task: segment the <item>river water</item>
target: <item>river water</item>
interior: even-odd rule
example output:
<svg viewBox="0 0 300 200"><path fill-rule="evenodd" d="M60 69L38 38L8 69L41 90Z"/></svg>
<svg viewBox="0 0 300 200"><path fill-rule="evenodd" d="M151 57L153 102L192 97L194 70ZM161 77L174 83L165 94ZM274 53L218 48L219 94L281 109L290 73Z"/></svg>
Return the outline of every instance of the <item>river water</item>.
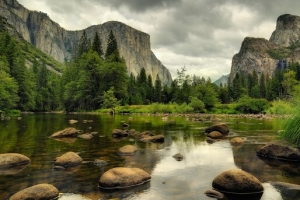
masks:
<svg viewBox="0 0 300 200"><path fill-rule="evenodd" d="M211 144L207 142L203 130L214 123L208 118L203 122L197 122L184 116L170 116L166 119L161 116L131 115L74 115L52 114L35 114L33 115L23 115L21 119L14 118L0 121L0 153L19 153L25 155L31 159L31 163L25 168L18 171L0 172L0 199L7 199L12 195L22 189L41 183L48 183L54 185L60 192L60 200L84 200L89 199L93 200L104 199L161 200L165 199L180 200L184 199L199 200L213 199L204 195L205 191L212 188L211 184L214 178L225 170L240 168L254 175L262 182L265 189L261 200L300 199L300 196L292 197L280 192L271 186L269 181L277 181L291 183L300 185L300 171L298 165L262 160L256 156L256 151L266 143L275 139L278 135L278 124L281 119L256 119L222 116L218 116L219 120L227 124L231 130L229 138L236 136L242 137L245 141L244 145L239 147L231 147L228 138ZM98 180L104 172L115 167L138 167L151 174L152 180L145 184L127 189L111 190L103 190L98 188ZM120 121L124 121L130 125L129 129L134 129L141 132L147 130L157 134L163 134L166 142L158 144L141 142L132 138L126 138L118 140L111 137L112 130L116 128L122 128ZM77 152L85 162L80 166L70 171L61 171L53 170L53 159L69 151ZM93 138L89 140L79 138L64 140L56 140L49 137L53 133L68 127L74 127L81 130L85 133L96 132ZM138 146L138 152L131 156L121 156L117 154L117 149L128 144ZM100 167L93 164L94 159L100 159L106 161L108 165ZM172 156L177 153L181 153L185 158L181 161L176 161ZM70 119L79 120L76 124L69 124Z"/></svg>

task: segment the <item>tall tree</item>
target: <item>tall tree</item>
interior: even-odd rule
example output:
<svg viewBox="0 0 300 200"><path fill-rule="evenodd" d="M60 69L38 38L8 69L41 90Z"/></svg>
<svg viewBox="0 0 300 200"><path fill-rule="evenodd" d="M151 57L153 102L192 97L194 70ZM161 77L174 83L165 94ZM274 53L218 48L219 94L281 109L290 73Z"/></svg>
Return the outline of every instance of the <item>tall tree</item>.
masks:
<svg viewBox="0 0 300 200"><path fill-rule="evenodd" d="M93 50L98 53L99 57L103 58L102 57L103 55L102 44L100 38L98 34L98 32L96 32L93 40L92 46L92 50Z"/></svg>
<svg viewBox="0 0 300 200"><path fill-rule="evenodd" d="M77 59L81 57L80 56L84 53L87 53L89 51L90 47L90 41L89 41L86 33L85 30L84 30L81 36L80 40L78 44L76 57Z"/></svg>
<svg viewBox="0 0 300 200"><path fill-rule="evenodd" d="M118 46L117 41L114 34L113 35L113 31L111 30L108 37L107 46L105 56L105 57L107 60L109 56L114 53L114 54L118 54L119 57Z"/></svg>
<svg viewBox="0 0 300 200"><path fill-rule="evenodd" d="M154 101L157 102L161 102L162 91L162 87L161 82L159 78L158 74L157 74L155 82L154 91Z"/></svg>

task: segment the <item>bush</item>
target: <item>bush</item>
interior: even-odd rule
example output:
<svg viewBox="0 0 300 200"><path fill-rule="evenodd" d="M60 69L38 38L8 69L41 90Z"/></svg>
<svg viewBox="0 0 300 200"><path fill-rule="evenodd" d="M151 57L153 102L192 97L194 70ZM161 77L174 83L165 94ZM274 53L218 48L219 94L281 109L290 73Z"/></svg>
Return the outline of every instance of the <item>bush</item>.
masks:
<svg viewBox="0 0 300 200"><path fill-rule="evenodd" d="M175 109L177 113L191 113L195 110L194 109L185 103L182 104L178 106L178 104Z"/></svg>
<svg viewBox="0 0 300 200"><path fill-rule="evenodd" d="M269 102L265 99L257 99L251 98L247 96L243 96L245 97L240 98L237 103L235 110L236 110L242 113L247 114L257 114L262 113L270 107L270 106Z"/></svg>
<svg viewBox="0 0 300 200"><path fill-rule="evenodd" d="M200 100L196 97L192 97L190 103L189 102L188 106L193 108L194 112L205 112L205 104Z"/></svg>
<svg viewBox="0 0 300 200"><path fill-rule="evenodd" d="M283 125L284 131L281 132L281 137L282 137L286 140L298 146L299 148L300 144L300 110L298 107L298 111L288 119L285 122L284 127Z"/></svg>
<svg viewBox="0 0 300 200"><path fill-rule="evenodd" d="M291 114L295 112L295 107L294 107L288 102L280 100L276 100L278 101L273 101L271 104L271 106L267 111L268 114L276 114L280 115Z"/></svg>

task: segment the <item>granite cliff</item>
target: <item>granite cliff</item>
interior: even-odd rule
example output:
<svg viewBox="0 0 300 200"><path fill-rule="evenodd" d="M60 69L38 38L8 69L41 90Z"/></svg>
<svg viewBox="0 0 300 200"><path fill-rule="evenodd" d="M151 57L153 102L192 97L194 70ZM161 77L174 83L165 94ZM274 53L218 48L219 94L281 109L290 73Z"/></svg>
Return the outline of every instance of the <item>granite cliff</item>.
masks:
<svg viewBox="0 0 300 200"><path fill-rule="evenodd" d="M232 81L235 76L237 72L242 73L252 73L255 69L259 76L263 73L270 78L273 74L280 60L285 60L288 62L300 62L300 17L292 15L286 14L278 17L277 21L276 30L272 34L269 40L262 38L256 38L246 37L242 43L239 53L238 53L233 56L230 75L229 76L229 81Z"/></svg>
<svg viewBox="0 0 300 200"><path fill-rule="evenodd" d="M65 30L57 23L51 20L47 14L41 12L28 10L15 0L0 0L0 15L6 18L9 23L21 34L23 38L54 58L62 63L70 59L75 44L80 38L84 30L72 31ZM102 47L105 51L107 38L111 29L113 31L117 40L121 56L125 59L127 67L128 74L132 73L135 77L139 73L141 68L145 67L146 73L151 75L154 83L157 73L163 84L171 85L172 79L171 75L168 69L159 61L151 50L150 40L150 36L123 23L115 21L106 22L106 23L89 27L85 29L88 37L93 38L96 31L98 32L103 46Z"/></svg>

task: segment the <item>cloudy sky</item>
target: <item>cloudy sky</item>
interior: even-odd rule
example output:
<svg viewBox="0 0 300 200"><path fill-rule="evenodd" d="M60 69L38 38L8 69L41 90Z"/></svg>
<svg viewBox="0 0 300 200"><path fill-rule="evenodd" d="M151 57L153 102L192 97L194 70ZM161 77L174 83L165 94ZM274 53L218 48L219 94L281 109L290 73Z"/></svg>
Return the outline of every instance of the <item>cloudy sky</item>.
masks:
<svg viewBox="0 0 300 200"><path fill-rule="evenodd" d="M300 16L300 0L255 0L251 1L247 0L69 0L65 1L61 0L18 0L22 5L31 10L37 10L48 14L52 20L58 23L64 28L68 30L80 30L92 25L99 24L112 20L116 21L120 21L139 30L150 34L151 40L151 48L154 53L170 71L175 79L177 70L185 66L188 74L209 77L213 80L230 73L231 63L232 56L238 52L244 38L248 36L253 37L261 37L269 39L276 26L277 17L283 14L291 14Z"/></svg>

